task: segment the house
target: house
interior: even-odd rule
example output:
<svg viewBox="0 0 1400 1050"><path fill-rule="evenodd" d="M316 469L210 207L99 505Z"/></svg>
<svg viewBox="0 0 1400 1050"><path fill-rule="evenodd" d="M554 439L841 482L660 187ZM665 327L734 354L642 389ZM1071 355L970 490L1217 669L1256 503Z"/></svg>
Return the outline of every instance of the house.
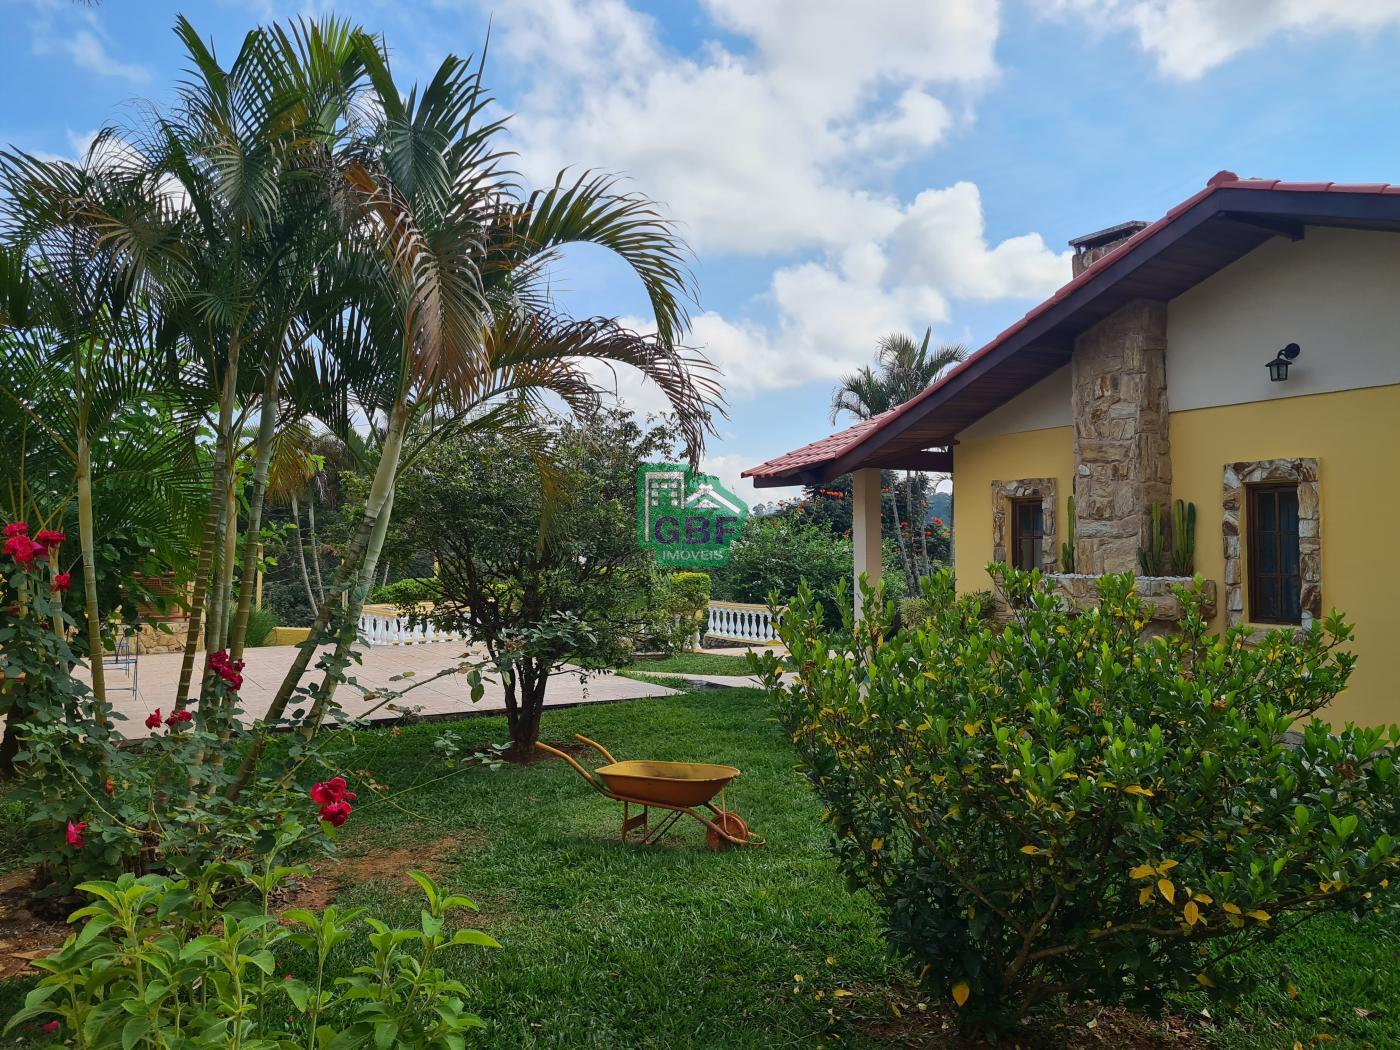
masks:
<svg viewBox="0 0 1400 1050"><path fill-rule="evenodd" d="M954 475L956 572L962 592L988 588L987 563L998 560L1059 574L1073 501L1074 574L1054 577L1071 600L1084 601L1096 573L1139 571L1139 551L1152 546L1154 509L1181 500L1196 507L1194 569L1214 589L1215 627L1303 625L1337 607L1356 625L1357 672L1330 716L1365 723L1400 721L1400 539L1391 533L1400 516L1400 187L1243 179L1224 171L1155 223L1128 222L1076 240L1071 281L906 405L745 472L759 486L821 483L854 471L857 571L879 572L879 472L881 468L947 470ZM1167 580L1142 579L1161 630L1179 613Z"/></svg>

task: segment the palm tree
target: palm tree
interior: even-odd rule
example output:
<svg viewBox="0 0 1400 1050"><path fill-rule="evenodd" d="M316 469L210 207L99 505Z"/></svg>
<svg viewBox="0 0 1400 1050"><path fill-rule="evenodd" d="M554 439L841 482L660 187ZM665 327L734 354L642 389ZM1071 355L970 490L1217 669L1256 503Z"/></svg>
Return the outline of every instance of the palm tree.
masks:
<svg viewBox="0 0 1400 1050"><path fill-rule="evenodd" d="M843 377L833 392L830 415L834 424L843 412L860 420L866 420L904 404L918 395L950 368L966 359L966 349L960 345L950 344L931 349L931 326L919 342L904 332L884 336L878 341L875 367L863 366ZM926 483L921 473L906 471L903 487L905 500L904 512L900 510L897 483L888 487L895 532L907 578L913 581L930 572L932 567L924 531L924 500L914 492L922 492ZM908 543L902 521L908 523Z"/></svg>
<svg viewBox="0 0 1400 1050"><path fill-rule="evenodd" d="M400 92L379 42L363 35L357 42L372 90L367 133L345 141L331 168L345 190L353 226L333 264L352 293L318 333L317 346L333 360L304 364L331 394L327 423L350 419L349 403L369 422L378 457L363 511L312 627L312 637L326 637L342 595L348 596L331 655L321 657L325 673L301 730L311 736L327 713L355 638L355 626L387 533L395 480L402 463L443 428L504 424L516 415L519 397L538 399L547 390L578 406L597 395L582 364L590 359L633 366L663 389L679 422L692 457L697 458L722 402L706 361L678 345L687 320L684 302L693 298L684 244L647 198L622 191L612 178L587 174L521 198L515 191L496 145L504 122L483 117L489 102L481 83L480 66L450 55L422 91ZM606 247L628 263L649 295L657 330L651 337L630 332L608 319L574 320L557 315L549 293L547 269L565 245L579 241ZM263 730L281 720L313 656L310 644L299 653L269 707ZM264 730L250 750L230 793L237 794L252 774L267 738Z"/></svg>
<svg viewBox="0 0 1400 1050"><path fill-rule="evenodd" d="M860 420L868 419L911 400L929 386L945 371L966 359L966 349L960 345L949 344L930 349L931 328L927 328L921 342L906 333L895 333L884 336L877 342L876 367L864 366L844 376L833 393L830 415L831 422L835 423L843 412Z"/></svg>

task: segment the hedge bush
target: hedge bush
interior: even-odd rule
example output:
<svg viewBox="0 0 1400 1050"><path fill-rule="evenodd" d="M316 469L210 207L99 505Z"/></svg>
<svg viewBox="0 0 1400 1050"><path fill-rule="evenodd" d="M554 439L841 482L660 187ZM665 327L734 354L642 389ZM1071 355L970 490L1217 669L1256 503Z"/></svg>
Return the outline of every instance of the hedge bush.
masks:
<svg viewBox="0 0 1400 1050"><path fill-rule="evenodd" d="M1394 906L1400 829L1400 728L1330 727L1316 716L1344 687L1356 659L1345 649L1353 631L1336 613L1304 632L1280 630L1254 642L1245 627L1209 634L1200 584L1178 592L1186 611L1178 635L1144 638L1148 615L1128 576L1103 577L1099 607L1077 614L1064 608L1039 577L992 568L1014 609L1005 627L986 624L974 600L956 598L948 572L926 581L929 624L894 632L881 602L868 599L866 620L831 630L805 587L779 626L790 656L758 659L775 705L803 760L806 775L827 806L837 854L851 885L871 892L883 908L891 944L912 960L930 990L951 999L968 1026L1006 1026L1063 997L1158 1004L1171 988L1230 988L1232 955L1320 913Z"/></svg>

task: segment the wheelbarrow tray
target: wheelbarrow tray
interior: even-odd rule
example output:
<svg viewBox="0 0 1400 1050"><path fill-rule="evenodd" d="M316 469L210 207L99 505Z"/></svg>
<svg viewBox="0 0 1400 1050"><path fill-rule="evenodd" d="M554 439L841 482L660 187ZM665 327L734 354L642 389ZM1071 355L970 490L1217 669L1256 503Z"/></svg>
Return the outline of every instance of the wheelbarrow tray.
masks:
<svg viewBox="0 0 1400 1050"><path fill-rule="evenodd" d="M613 794L639 802L678 806L695 806L707 803L741 773L738 769L728 765L637 760L610 763L594 771Z"/></svg>

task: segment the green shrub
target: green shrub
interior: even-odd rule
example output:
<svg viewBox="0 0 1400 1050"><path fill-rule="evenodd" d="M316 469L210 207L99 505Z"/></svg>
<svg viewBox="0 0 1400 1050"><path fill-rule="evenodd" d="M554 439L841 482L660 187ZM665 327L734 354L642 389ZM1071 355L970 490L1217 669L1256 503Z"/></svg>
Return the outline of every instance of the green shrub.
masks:
<svg viewBox="0 0 1400 1050"><path fill-rule="evenodd" d="M905 628L921 627L926 625L933 619L934 609L926 598L920 596L903 598L898 602L899 624Z"/></svg>
<svg viewBox="0 0 1400 1050"><path fill-rule="evenodd" d="M701 634L703 618L709 602L711 581L709 574L702 572L676 572L663 577L657 592L656 609L659 622L656 630L670 652L681 652L695 647Z"/></svg>
<svg viewBox="0 0 1400 1050"><path fill-rule="evenodd" d="M245 641L246 647L261 647L265 645L270 634L278 625L277 617L271 610L264 608L252 608L249 612Z"/></svg>
<svg viewBox="0 0 1400 1050"><path fill-rule="evenodd" d="M1400 829L1400 729L1345 727L1335 733L1315 715L1345 686L1356 659L1345 650L1353 631L1336 613L1304 632L1276 631L1252 645L1245 627L1211 636L1203 613L1202 584L1177 591L1186 612L1178 635L1142 638L1149 616L1128 575L1103 577L1099 606L1080 614L1066 611L1039 576L992 567L1011 600L1014 620L1003 628L985 623L973 599L955 599L949 573L927 580L925 594L935 613L928 627L893 632L878 602L868 601L866 621L830 631L805 587L779 626L789 657L762 659L766 685L832 823L838 858L853 887L866 888L884 908L891 943L914 962L931 992L954 999L968 1025L1007 1025L1064 996L1157 1003L1173 987L1230 988L1234 953L1319 913L1394 906ZM1302 731L1295 749L1284 740L1290 728Z"/></svg>
<svg viewBox="0 0 1400 1050"><path fill-rule="evenodd" d="M412 873L427 897L417 929L395 930L355 909L287 910L279 923L268 907L275 888L292 874L310 875L308 869L270 867L262 873L243 863L210 867L193 879L127 875L78 887L92 902L72 915L84 925L58 952L33 964L46 973L5 1028L57 1023L54 1039L75 1036L87 1050L125 1050L137 1046L179 1046L198 1050L231 1047L463 1047L466 1032L484 1023L464 1008L465 987L436 964L441 950L464 945L498 947L496 940L475 929L450 927L456 911L476 908L466 897L444 896L427 876ZM369 949L352 969L332 951L361 925L369 926ZM305 980L281 972L293 954L310 960L310 977ZM230 892L257 897L227 904Z"/></svg>
<svg viewBox="0 0 1400 1050"><path fill-rule="evenodd" d="M406 578L373 590L369 597L369 602L375 604L395 604L402 608L409 608L421 602L434 600L437 593L437 582L433 577L424 578Z"/></svg>

